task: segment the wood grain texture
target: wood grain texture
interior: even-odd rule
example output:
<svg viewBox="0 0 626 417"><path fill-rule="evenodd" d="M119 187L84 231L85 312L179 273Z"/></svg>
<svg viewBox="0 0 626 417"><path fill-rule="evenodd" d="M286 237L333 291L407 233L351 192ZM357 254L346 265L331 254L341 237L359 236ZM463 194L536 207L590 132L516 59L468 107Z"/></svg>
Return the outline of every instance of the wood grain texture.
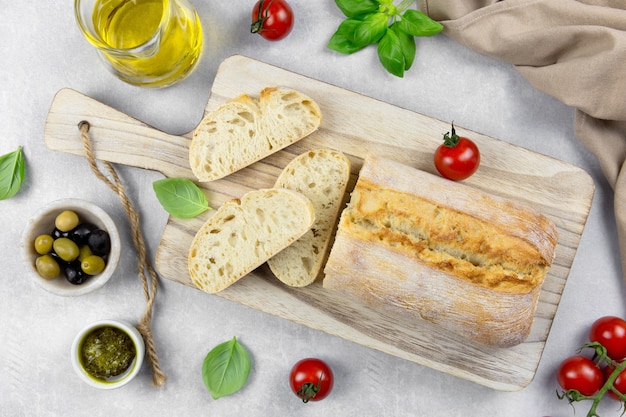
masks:
<svg viewBox="0 0 626 417"><path fill-rule="evenodd" d="M217 295L245 305L346 339L498 390L515 391L527 386L534 377L589 213L594 187L591 177L578 167L457 126L457 132L472 137L481 150L481 168L465 184L530 206L548 216L558 227L559 240L553 265L543 285L530 336L525 342L512 348L492 348L471 343L424 321L412 321L372 311L356 303L352 303L322 288L321 281L304 288L289 288L273 277L266 264ZM241 56L234 56L221 63L205 111L209 112L233 97L245 93L255 96L266 86L282 86L296 89L316 100L322 109L323 120L319 130L296 144L221 180L201 184L211 204L216 207L253 189L271 187L285 165L302 152L316 148L327 148L343 151L352 163L351 191L365 155L370 152L433 173L432 155L450 124ZM185 177L193 179L187 156L191 133L180 136L168 135L75 91L65 89L58 92L51 106L44 133L45 143L48 148L83 155L77 124L83 120L89 121L97 159L158 171L169 177ZM171 218L167 222L156 256L157 269L164 278L192 286L187 270L187 252L195 233L213 212L208 212L198 218L187 220Z"/></svg>

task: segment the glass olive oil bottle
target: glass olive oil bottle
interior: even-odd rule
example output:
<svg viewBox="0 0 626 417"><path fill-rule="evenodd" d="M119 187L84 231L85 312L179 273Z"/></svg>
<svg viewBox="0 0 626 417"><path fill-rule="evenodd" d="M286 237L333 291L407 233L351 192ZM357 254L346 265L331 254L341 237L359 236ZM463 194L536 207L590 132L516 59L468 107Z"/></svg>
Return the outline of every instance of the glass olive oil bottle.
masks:
<svg viewBox="0 0 626 417"><path fill-rule="evenodd" d="M185 0L96 0L93 9L93 27L95 38L105 45L98 45L100 52L118 76L124 80L133 84L155 86L165 86L184 78L194 68L201 54L203 39L200 20L193 6Z"/></svg>

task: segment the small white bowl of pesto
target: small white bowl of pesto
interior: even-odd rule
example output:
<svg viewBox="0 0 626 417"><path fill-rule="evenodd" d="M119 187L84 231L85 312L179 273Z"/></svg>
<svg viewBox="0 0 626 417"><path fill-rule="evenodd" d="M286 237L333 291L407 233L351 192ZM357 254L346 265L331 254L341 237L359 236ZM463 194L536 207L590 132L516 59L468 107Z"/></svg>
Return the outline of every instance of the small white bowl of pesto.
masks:
<svg viewBox="0 0 626 417"><path fill-rule="evenodd" d="M123 321L115 320L102 320L90 324L79 332L72 343L71 352L71 362L76 373L84 382L93 387L101 389L115 389L123 386L130 382L140 371L145 355L145 345L140 333L135 327Z"/></svg>

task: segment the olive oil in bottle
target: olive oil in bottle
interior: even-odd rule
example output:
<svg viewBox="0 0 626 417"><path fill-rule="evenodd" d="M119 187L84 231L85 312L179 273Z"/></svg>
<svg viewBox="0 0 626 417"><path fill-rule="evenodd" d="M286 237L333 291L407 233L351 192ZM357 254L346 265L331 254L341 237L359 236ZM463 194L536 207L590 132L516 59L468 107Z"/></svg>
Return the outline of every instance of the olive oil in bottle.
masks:
<svg viewBox="0 0 626 417"><path fill-rule="evenodd" d="M116 74L125 81L139 85L162 86L169 85L185 77L195 66L200 56L203 41L201 23L194 8L185 0L96 0L93 11L93 26L97 36L109 48L101 48L100 52L106 59Z"/></svg>

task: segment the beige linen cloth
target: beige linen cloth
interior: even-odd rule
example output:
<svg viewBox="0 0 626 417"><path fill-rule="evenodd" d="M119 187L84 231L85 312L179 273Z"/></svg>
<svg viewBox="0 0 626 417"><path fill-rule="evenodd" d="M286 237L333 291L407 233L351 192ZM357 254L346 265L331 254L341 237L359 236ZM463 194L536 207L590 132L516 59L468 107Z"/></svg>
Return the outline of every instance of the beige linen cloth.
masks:
<svg viewBox="0 0 626 417"><path fill-rule="evenodd" d="M479 53L510 63L536 88L575 108L575 135L598 159L604 174L614 190L614 208L618 230L623 275L626 279L626 0L418 0L420 10L444 25L444 34Z"/></svg>

